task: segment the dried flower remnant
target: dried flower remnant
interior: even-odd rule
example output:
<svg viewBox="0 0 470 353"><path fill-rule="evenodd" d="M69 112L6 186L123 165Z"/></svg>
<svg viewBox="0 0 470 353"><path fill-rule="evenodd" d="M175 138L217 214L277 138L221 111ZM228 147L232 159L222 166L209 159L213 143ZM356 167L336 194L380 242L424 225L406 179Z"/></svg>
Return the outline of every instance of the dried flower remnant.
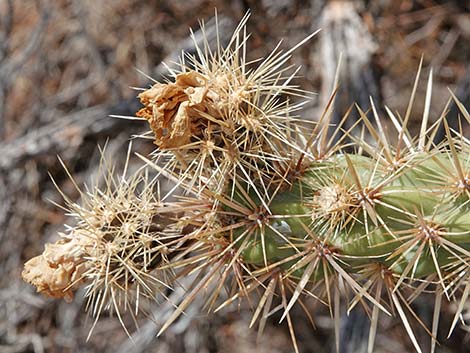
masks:
<svg viewBox="0 0 470 353"><path fill-rule="evenodd" d="M62 238L52 244L46 244L44 252L40 255L33 258L26 262L22 275L23 279L36 287L38 292L54 298L63 298L69 303L73 298L73 293L77 288L83 284L83 275L87 270L89 265L84 258L86 248L92 246L92 242L88 239L84 237L73 237L68 239Z"/></svg>
<svg viewBox="0 0 470 353"><path fill-rule="evenodd" d="M206 81L202 75L193 71L177 75L175 82L166 84L157 83L149 89L138 95L144 107L138 112L136 116L143 117L148 120L156 139L155 143L162 149L178 147L188 144L192 135L197 133L197 127L200 116L195 112L207 110L203 103L208 91Z"/></svg>
<svg viewBox="0 0 470 353"><path fill-rule="evenodd" d="M176 75L175 82L165 83L157 83L138 95L144 107L135 115L147 119L155 136L155 144L162 149L181 147L191 142L191 138L196 139L201 139L211 123L221 126L226 126L229 119L228 113L241 109L243 102L249 95L247 83L243 84L234 74L229 77L225 74L218 74L213 77L194 71L187 71ZM237 81L235 92L230 92L227 88L234 85Z"/></svg>

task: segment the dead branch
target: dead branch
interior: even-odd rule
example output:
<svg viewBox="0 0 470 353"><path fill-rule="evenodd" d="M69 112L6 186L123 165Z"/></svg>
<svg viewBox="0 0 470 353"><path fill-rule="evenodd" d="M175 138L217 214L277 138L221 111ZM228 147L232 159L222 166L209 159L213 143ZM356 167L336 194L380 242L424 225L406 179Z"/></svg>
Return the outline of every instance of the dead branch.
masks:
<svg viewBox="0 0 470 353"><path fill-rule="evenodd" d="M356 103L365 111L369 109L371 96L377 107L382 105L381 89L378 75L374 68L374 57L378 47L372 35L368 30L366 25L357 12L353 2L334 1L327 4L322 13L321 24L322 31L321 40L322 72L321 106L325 106L333 91L339 87L334 103L332 123L338 124L351 105ZM348 128L355 123L356 116L352 114L344 126Z"/></svg>

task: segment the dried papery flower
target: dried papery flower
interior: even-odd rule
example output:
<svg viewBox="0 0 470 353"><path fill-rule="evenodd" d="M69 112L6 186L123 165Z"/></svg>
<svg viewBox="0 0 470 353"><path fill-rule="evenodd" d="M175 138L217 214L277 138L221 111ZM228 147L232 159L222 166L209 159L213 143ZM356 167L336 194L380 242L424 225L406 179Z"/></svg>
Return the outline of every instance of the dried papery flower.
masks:
<svg viewBox="0 0 470 353"><path fill-rule="evenodd" d="M153 87L138 95L144 107L136 115L142 117L148 120L156 138L155 142L160 148L164 149L184 146L190 142L191 137L197 133L198 122L201 118L199 112L203 112L207 110L207 103L203 104L209 89L206 84L205 78L200 74L194 71L193 72L183 73L177 75L174 83L163 84L157 83Z"/></svg>
<svg viewBox="0 0 470 353"><path fill-rule="evenodd" d="M71 239L62 238L52 244L46 244L44 252L40 255L33 258L26 262L22 275L23 279L27 282L37 287L37 291L51 297L58 298L63 298L69 303L73 298L73 292L84 283L83 274L88 270L88 265L84 260L85 248L93 244L83 237L75 237ZM85 241L84 245L79 243Z"/></svg>

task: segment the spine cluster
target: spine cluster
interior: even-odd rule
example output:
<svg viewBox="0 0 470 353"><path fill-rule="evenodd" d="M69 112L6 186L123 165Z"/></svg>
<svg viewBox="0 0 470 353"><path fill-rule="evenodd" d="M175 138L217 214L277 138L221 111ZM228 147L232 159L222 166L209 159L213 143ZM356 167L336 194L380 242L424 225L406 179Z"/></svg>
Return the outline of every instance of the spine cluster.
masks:
<svg viewBox="0 0 470 353"><path fill-rule="evenodd" d="M312 36L285 52L276 49L264 59L249 62L247 58L246 16L241 22L228 45L211 50L208 43L193 56L185 56L180 71L171 71L173 81L156 84L138 95L144 107L136 114L148 122L157 148L151 157L140 156L146 167L128 178L108 176L105 189L82 194L82 205L66 199L70 212L78 221L56 244L48 245L44 253L26 263L23 277L45 294L70 299L74 290L84 285L95 318L105 309L115 310L120 318L120 310L139 311L139 297L153 299L175 288L181 278L198 273L185 298L161 329L161 333L184 311L200 291L208 295L208 307L216 311L236 301L258 295L251 325L259 322L260 333L274 307L287 320L295 349L298 350L290 310L295 304L306 310L304 299L308 297L328 306L337 323L341 301L347 299L348 311L359 303L371 316L368 352L372 352L379 315L395 315L400 318L416 350L422 352L410 323L417 318L411 303L422 295L435 294L434 321L429 331L434 351L441 301L455 301L457 309L449 335L461 317L470 292L470 142L462 132L449 128L444 114L428 127L430 98L426 100L426 107L419 136L414 139L407 129L414 95L403 118L386 109L388 117L379 117L372 102L372 119L358 108L361 118L357 123L373 139L365 139L330 123L331 110L327 107L316 123L301 120L295 113L303 106L290 100L309 95L291 83L296 73L287 63L293 50ZM176 185L162 197L158 182L164 176ZM440 127L446 130L447 140L435 146L432 138ZM461 103L452 97L462 112L462 130L470 123L470 116ZM431 94L432 78L430 74L428 98Z"/></svg>

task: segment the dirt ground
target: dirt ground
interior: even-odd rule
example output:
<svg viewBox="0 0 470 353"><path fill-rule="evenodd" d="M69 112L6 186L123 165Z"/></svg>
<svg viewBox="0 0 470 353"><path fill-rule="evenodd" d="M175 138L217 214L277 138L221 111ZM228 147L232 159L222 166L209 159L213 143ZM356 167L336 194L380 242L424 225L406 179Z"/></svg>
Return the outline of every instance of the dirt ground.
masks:
<svg viewBox="0 0 470 353"><path fill-rule="evenodd" d="M316 93L301 114L303 118L316 120L322 111L334 61L325 56L325 47L337 41L328 42L328 30L334 30L325 21L325 11L331 1L258 0L0 0L0 353L57 352L260 353L293 353L287 326L273 318L257 344L256 329L248 329L251 316L250 308L234 307L216 315L207 316L202 304L197 304L161 337L155 338L158 328L150 319L142 318L131 342L115 317L102 317L88 342L87 337L92 323L85 311L82 292L71 304L39 296L20 276L24 262L42 251L45 243L56 239L68 219L56 204L63 204L62 198L51 180L51 175L63 192L74 200L79 196L58 160L59 155L78 183L84 183L97 173L100 156L98 146L107 144L106 152L119 163L124 161L129 138L149 129L142 122L113 118L108 115L134 115L139 108L134 87L147 87L150 82L147 75L161 80L165 74L160 61L176 60L182 49L191 50L188 28L199 29L199 19L211 24L216 8L223 33L230 34L238 20L250 9L252 14L247 27L251 33L249 58L265 57L282 39L281 48L289 48L320 27L322 32L295 52L290 60L293 66L301 66L296 83L305 89ZM431 118L436 118L445 108L451 89L470 111L470 2L462 0L379 0L375 1L354 1L354 14L370 36L362 39L371 43L367 67L360 67L362 77L367 77L360 87L344 93L339 111L355 101L367 105L356 92L365 91L394 111L405 113L419 61L423 57L423 68L411 124L416 126L422 115L427 76L432 66L434 79ZM320 308L315 316L316 331L311 328L301 311L294 313L300 352L334 352L333 324L327 311ZM384 318L380 323L375 352L414 352L399 321ZM461 329L451 338L446 340L444 332L438 352L470 353L470 334ZM155 148L149 140L134 139L134 149L145 155ZM350 339L341 352L360 352L361 343ZM354 321L344 318L344 330L351 330L362 323L360 315ZM172 309L157 305L149 310L158 318ZM429 322L430 303L420 303L417 308ZM449 119L458 116L454 106L448 105ZM448 315L441 318L446 328L452 316L450 306ZM420 340L431 341L423 329L418 335Z"/></svg>

